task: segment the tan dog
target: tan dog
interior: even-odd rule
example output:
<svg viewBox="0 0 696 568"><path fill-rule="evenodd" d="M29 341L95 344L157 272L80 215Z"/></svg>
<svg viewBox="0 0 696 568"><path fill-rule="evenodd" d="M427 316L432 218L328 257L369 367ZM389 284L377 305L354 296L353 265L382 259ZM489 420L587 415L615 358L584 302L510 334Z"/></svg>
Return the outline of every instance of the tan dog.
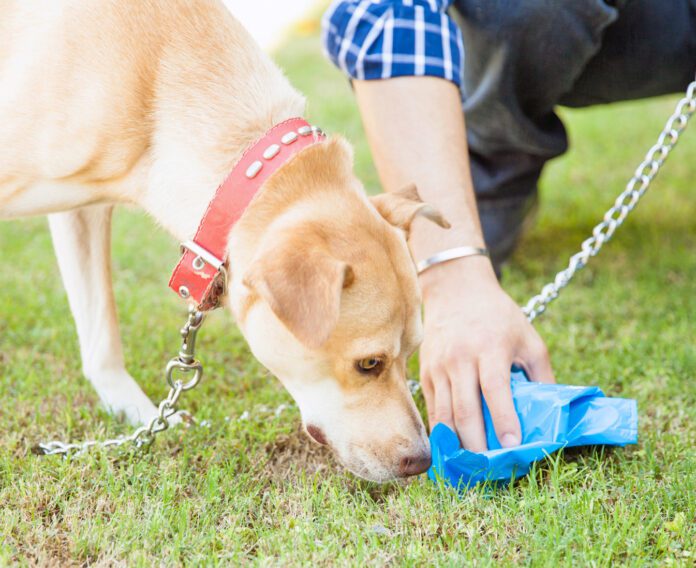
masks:
<svg viewBox="0 0 696 568"><path fill-rule="evenodd" d="M157 411L125 369L110 277L110 220L113 205L124 203L140 206L180 241L191 238L215 190L248 145L276 123L303 113L305 102L219 1L0 0L0 218L48 214L58 260L79 334L84 371L111 412L124 412L133 423L149 419ZM352 171L352 151L341 139L310 146L270 178L229 236L230 283L226 299L256 357L280 378L299 405L307 430L316 441L330 445L344 464L358 475L375 480L420 473L430 464L424 427L405 384L406 360L421 341L420 301L415 269L404 238L413 217L420 214L445 225L440 216L420 200L414 188L368 200Z"/></svg>

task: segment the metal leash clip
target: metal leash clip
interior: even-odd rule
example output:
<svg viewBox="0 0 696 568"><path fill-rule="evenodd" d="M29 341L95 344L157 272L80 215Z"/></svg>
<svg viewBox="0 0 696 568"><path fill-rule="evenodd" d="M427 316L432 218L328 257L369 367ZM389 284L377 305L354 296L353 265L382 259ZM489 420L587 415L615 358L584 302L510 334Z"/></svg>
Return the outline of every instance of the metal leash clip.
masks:
<svg viewBox="0 0 696 568"><path fill-rule="evenodd" d="M174 380L174 373L178 370L186 374L193 372L193 377L187 382L182 385L182 391L186 391L195 387L202 378L203 370L202 364L194 358L196 335L202 324L204 317L204 313L191 306L189 309L189 318L187 322L180 331L182 338L182 345L178 356L170 360L166 367L166 378L167 382L171 388L176 388L177 381Z"/></svg>

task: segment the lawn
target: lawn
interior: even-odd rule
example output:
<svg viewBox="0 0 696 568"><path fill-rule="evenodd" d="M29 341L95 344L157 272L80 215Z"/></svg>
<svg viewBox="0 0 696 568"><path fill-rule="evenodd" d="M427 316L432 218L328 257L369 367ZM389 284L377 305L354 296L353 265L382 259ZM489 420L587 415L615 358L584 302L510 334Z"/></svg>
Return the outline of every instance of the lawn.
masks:
<svg viewBox="0 0 696 568"><path fill-rule="evenodd" d="M423 476L409 482L378 485L362 481L345 472L300 432L298 410L279 406L292 402L279 383L254 361L228 313L214 313L201 332L198 350L207 370L202 385L182 399L199 420L199 426L164 433L146 456L113 458L102 452L74 462L33 455L36 442L56 437L70 440L126 434L130 428L100 409L96 395L81 374L76 334L55 263L45 219L0 222L0 563L71 565L126 563L135 566L251 563L263 565L401 565L524 564L609 565L616 563L693 565L696 560L696 347L696 157L696 122L635 214L603 252L537 323L550 348L560 382L600 385L607 394L638 399L640 422L639 445L623 449L582 449L558 455L538 465L527 478L498 489L480 488L462 495L431 483ZM505 286L521 304L551 278L590 231L657 136L676 99L670 98L563 113L571 132L572 150L548 168L543 179L541 216L505 274ZM116 215L114 233L115 287L129 368L152 398L159 401L166 393L161 368L176 351L185 308L166 287L168 272L177 258L177 244L140 212L121 210ZM343 133L356 145L357 171L372 192L379 186L347 81L321 57L316 29L308 23L279 52L277 60L309 98L309 117L329 132ZM417 377L417 360L410 370Z"/></svg>

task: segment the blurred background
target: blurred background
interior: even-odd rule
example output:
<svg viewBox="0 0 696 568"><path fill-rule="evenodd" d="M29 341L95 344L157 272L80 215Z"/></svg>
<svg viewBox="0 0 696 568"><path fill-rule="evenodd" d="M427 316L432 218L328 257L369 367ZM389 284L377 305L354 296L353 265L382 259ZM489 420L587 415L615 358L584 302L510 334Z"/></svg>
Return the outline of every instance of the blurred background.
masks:
<svg viewBox="0 0 696 568"><path fill-rule="evenodd" d="M313 12L317 12L329 2L322 0L223 0L232 13L240 20L264 49L271 51L280 46L292 26L304 20Z"/></svg>

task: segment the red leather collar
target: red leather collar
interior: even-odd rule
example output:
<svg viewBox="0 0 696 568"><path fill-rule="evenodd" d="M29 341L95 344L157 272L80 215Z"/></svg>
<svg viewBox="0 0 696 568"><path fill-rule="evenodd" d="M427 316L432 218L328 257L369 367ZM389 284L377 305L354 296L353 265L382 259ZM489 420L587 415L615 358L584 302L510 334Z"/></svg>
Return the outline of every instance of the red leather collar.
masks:
<svg viewBox="0 0 696 568"><path fill-rule="evenodd" d="M293 118L276 125L247 149L225 180L218 188L201 221L193 240L182 243L183 255L173 272L168 286L182 298L197 302L200 310L209 310L218 307L220 298L226 289L226 270L228 237L233 226L240 218L260 188L267 179L301 150L323 140L325 136L320 129L310 126L303 118Z"/></svg>

